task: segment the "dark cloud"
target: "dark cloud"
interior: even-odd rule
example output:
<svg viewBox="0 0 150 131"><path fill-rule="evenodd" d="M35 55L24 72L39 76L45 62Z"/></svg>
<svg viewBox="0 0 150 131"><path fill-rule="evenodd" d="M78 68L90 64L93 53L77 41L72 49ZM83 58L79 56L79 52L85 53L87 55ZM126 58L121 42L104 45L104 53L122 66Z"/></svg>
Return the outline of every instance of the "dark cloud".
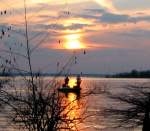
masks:
<svg viewBox="0 0 150 131"><path fill-rule="evenodd" d="M124 14L118 14L109 12L103 9L86 9L87 13L86 11L85 14L76 15L76 17L81 17L87 19L94 19L98 22L106 23L107 24L122 23L135 23L144 21L149 22L150 22L150 17L149 15L141 16L132 16Z"/></svg>
<svg viewBox="0 0 150 131"><path fill-rule="evenodd" d="M68 29L72 30L83 29L84 27L88 27L92 25L86 24L72 24L72 25L65 27Z"/></svg>
<svg viewBox="0 0 150 131"><path fill-rule="evenodd" d="M105 13L107 12L103 13L102 17L101 15L99 19L101 22L108 23L124 23L129 21L129 16L127 15L121 15L110 13Z"/></svg>
<svg viewBox="0 0 150 131"><path fill-rule="evenodd" d="M70 30L74 30L83 29L84 27L88 27L92 25L86 24L72 23L72 24L68 26L64 26L63 24L48 24L50 25L43 24L39 24L34 26L37 28L49 29L56 30L65 30L69 29Z"/></svg>
<svg viewBox="0 0 150 131"><path fill-rule="evenodd" d="M86 9L84 10L88 12L101 13L105 13L107 11L103 9Z"/></svg>
<svg viewBox="0 0 150 131"><path fill-rule="evenodd" d="M40 15L38 16L44 19L57 19L59 18L55 16L45 15Z"/></svg>
<svg viewBox="0 0 150 131"><path fill-rule="evenodd" d="M134 23L143 21L150 22L150 16L140 16L136 17L130 17L129 22L133 22Z"/></svg>

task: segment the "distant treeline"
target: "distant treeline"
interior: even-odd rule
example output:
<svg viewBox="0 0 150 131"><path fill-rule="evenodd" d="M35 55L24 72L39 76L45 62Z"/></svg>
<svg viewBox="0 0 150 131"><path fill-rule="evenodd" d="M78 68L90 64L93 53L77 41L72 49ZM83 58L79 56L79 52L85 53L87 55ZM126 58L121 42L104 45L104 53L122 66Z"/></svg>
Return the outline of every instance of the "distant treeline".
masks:
<svg viewBox="0 0 150 131"><path fill-rule="evenodd" d="M1 78L2 77L6 77L6 76L10 77L15 76L31 76L31 73L15 73L3 72L5 73L1 72L0 73ZM54 74L52 73L53 74L47 73L32 73L33 76L55 76L58 74Z"/></svg>
<svg viewBox="0 0 150 131"><path fill-rule="evenodd" d="M150 70L142 71L132 70L131 72L127 72L110 75L111 74L61 74L57 73L59 74L53 73L33 73L34 76L71 76L76 77L74 76L81 75L83 77L99 77L114 78L150 78ZM6 76L10 77L15 76L29 76L32 74L28 73L20 73L22 74L18 73L1 73L0 71L0 76L2 77L6 77Z"/></svg>
<svg viewBox="0 0 150 131"><path fill-rule="evenodd" d="M83 77L106 77L106 74L90 74L86 73L88 74L82 74L84 73L80 74L82 73L78 74L80 73L75 74L77 73L67 74L63 74L57 73L59 74L55 73L33 73L33 76L70 76L75 77L79 75L81 75ZM28 73L12 73L2 72L4 73L0 72L0 76L2 77L6 77L6 76L10 77L15 76L29 76L32 74Z"/></svg>
<svg viewBox="0 0 150 131"><path fill-rule="evenodd" d="M150 78L150 70L142 71L133 70L130 72L121 73L113 75L108 75L107 77L121 78Z"/></svg>

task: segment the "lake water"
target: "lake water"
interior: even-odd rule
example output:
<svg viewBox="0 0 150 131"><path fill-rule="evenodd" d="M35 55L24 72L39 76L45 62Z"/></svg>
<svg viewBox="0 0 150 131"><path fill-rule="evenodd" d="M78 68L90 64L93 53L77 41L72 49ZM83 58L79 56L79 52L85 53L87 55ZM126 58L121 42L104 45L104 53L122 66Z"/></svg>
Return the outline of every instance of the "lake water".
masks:
<svg viewBox="0 0 150 131"><path fill-rule="evenodd" d="M78 124L78 127L79 131L83 131L81 130L88 131L138 131L142 129L138 128L139 129L131 128L133 129L112 128L108 127L104 120L105 119L101 113L100 113L103 107L104 106L108 105L113 105L114 103L106 97L103 93L106 90L110 90L115 93L118 93L123 91L125 87L129 85L133 85L148 84L149 86L150 80L148 79L129 79L101 78L91 78L83 77L81 87L82 87L81 96L82 99L75 102L74 102L72 106L77 107L82 107L82 109L86 108L86 115L91 115L84 120L82 124ZM6 115L1 113L0 114L0 131L15 131L18 129L13 129L13 128L10 123L6 125L7 119ZM82 114L80 114L82 111L74 109L70 114L69 112L70 117L74 117ZM69 93L71 94L68 94L67 100L70 101L74 100L77 96L75 94ZM82 94L84 94L89 91L91 92L92 90L92 93L86 97L82 98ZM70 78L70 85L73 85L75 82L75 78L71 77L73 78ZM48 77L44 79L47 81L51 79L51 78ZM62 80L64 78L59 78L59 80Z"/></svg>

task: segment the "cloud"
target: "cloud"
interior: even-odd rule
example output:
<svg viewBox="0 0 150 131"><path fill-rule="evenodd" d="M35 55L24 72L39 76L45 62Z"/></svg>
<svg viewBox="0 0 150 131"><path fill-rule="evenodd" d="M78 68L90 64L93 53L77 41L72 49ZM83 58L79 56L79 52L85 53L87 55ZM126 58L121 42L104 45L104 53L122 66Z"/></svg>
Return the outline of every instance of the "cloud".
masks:
<svg viewBox="0 0 150 131"><path fill-rule="evenodd" d="M99 8L95 9L94 8L92 9L86 9L82 11L78 14L79 13L71 13L71 15L69 16L64 14L66 13L59 11L58 14L59 12L58 16L44 15L42 15L38 16L44 19L50 19L54 20L59 19L59 17L62 19L81 18L88 19L90 20L90 19L92 20L93 19L97 21L98 22L100 22L108 24L123 23L135 23L144 21L149 22L150 22L150 15L147 15L142 13L142 15L140 12L139 16L131 16L128 14L124 14L112 12L111 11L104 8L98 9ZM68 27L68 28L72 28L70 27L72 26ZM65 28L63 27L62 27L63 29Z"/></svg>
<svg viewBox="0 0 150 131"><path fill-rule="evenodd" d="M115 24L122 23L134 23L146 21L144 22L150 22L150 15L140 16L131 16L127 14L119 14L110 12L104 9L88 9L86 10L87 12L85 14L81 14L77 16L80 17L87 19L93 19L98 22L109 24L113 24L117 23ZM88 12L88 15L87 13Z"/></svg>
<svg viewBox="0 0 150 131"><path fill-rule="evenodd" d="M101 31L103 32L98 31L90 34L90 37L88 36L85 37L85 40L92 45L94 43L96 45L100 45L113 49L113 48L116 49L116 48L121 49L126 49L143 50L148 50L150 47L149 41L150 42L149 38L150 34L150 30L144 29L133 29L128 30L124 29L125 30L121 30Z"/></svg>
<svg viewBox="0 0 150 131"><path fill-rule="evenodd" d="M113 7L113 3L112 0L93 0L96 2L102 7L110 11L111 11L111 12L116 10L114 6Z"/></svg>
<svg viewBox="0 0 150 131"><path fill-rule="evenodd" d="M135 11L139 10L137 11L142 10L150 9L150 1L148 0L114 0L114 2L113 3L118 10L129 10L127 11L131 10L134 11L132 10L137 10Z"/></svg>
<svg viewBox="0 0 150 131"><path fill-rule="evenodd" d="M129 16L127 15L122 15L110 13L105 13L107 12L103 13L102 17L101 15L99 19L101 22L108 23L124 23L129 21Z"/></svg>
<svg viewBox="0 0 150 131"><path fill-rule="evenodd" d="M108 13L102 13L104 14L97 19L101 22L108 23L134 23L146 21L144 22L150 22L150 16L136 16L138 17L133 16L132 18L132 16L121 14L123 15L118 14Z"/></svg>
<svg viewBox="0 0 150 131"><path fill-rule="evenodd" d="M34 26L37 28L41 28L48 29L57 30L55 31L60 30L74 30L83 29L83 28L91 26L92 25L86 24L73 23L70 25L66 26L62 24L57 23L55 24L51 24L45 25L47 24L40 24Z"/></svg>
<svg viewBox="0 0 150 131"><path fill-rule="evenodd" d="M143 21L150 22L150 16L140 16L136 17L130 17L129 22L133 22L134 23Z"/></svg>

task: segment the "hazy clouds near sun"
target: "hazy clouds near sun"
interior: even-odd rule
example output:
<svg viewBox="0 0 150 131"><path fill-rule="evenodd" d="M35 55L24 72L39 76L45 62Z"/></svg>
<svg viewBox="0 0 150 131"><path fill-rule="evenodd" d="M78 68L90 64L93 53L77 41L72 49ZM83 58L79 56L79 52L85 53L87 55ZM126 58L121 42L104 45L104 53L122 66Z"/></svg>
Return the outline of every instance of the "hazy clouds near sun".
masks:
<svg viewBox="0 0 150 131"><path fill-rule="evenodd" d="M78 44L78 47L82 47L86 47L87 53L86 55L83 55L83 48L77 55L79 55L77 65L72 67L72 72L101 73L129 71L134 68L142 70L149 69L150 63L148 61L149 57L150 39L149 40L150 32L150 1L146 0L84 0L77 0L73 1L67 0L44 0L27 0L27 4L28 20L30 44L33 49L41 42L41 43L37 51L36 49L33 58L34 62L33 62L35 69L39 69L45 65L51 65L46 67L46 71L52 72L56 72L56 64L59 60L62 65L68 60L72 53L67 47L66 49L66 43L70 42L69 45L71 48L77 47L72 44ZM15 50L22 51L21 47L14 45L20 41L24 44L24 40L22 36L20 36L24 31L24 25L23 2L19 0L10 1L12 0L0 0L0 4L1 10L7 9L8 14L5 16L0 16L1 19L0 24L0 29L4 28L4 26L12 25L14 32L11 32L11 37L7 39L0 40L0 44L5 42L9 43L5 45L6 48L11 45ZM69 36L79 36L74 40Z"/></svg>

